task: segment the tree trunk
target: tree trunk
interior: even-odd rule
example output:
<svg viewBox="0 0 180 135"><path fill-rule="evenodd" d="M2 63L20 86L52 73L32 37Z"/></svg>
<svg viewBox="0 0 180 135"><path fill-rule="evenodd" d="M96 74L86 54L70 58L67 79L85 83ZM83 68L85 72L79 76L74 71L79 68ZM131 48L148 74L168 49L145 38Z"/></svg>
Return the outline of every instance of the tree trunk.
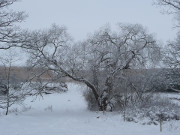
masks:
<svg viewBox="0 0 180 135"><path fill-rule="evenodd" d="M6 111L6 115L8 115L9 107L7 107Z"/></svg>
<svg viewBox="0 0 180 135"><path fill-rule="evenodd" d="M9 109L9 101L7 102L6 115L8 115Z"/></svg>

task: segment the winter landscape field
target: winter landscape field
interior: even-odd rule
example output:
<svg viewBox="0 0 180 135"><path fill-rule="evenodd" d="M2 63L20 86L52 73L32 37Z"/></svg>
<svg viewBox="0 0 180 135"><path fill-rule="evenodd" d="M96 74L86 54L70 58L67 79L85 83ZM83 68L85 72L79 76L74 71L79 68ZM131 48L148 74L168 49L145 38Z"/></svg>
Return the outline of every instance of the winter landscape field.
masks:
<svg viewBox="0 0 180 135"><path fill-rule="evenodd" d="M180 0L99 0L26 0L0 0L0 135L180 135Z"/></svg>
<svg viewBox="0 0 180 135"><path fill-rule="evenodd" d="M25 100L22 106L15 105L11 107L9 115L5 116L2 112L0 118L0 135L179 135L180 131L180 121L171 121L163 123L162 128L163 131L161 133L160 130L159 125L143 125L139 123L128 122L124 121L122 116L117 112L105 112L104 114L101 112L91 112L87 110L87 106L85 101L83 95L84 86L74 83L69 83L68 86L69 90L65 93L54 94L46 95L42 97L31 97ZM173 97L172 95L169 97Z"/></svg>

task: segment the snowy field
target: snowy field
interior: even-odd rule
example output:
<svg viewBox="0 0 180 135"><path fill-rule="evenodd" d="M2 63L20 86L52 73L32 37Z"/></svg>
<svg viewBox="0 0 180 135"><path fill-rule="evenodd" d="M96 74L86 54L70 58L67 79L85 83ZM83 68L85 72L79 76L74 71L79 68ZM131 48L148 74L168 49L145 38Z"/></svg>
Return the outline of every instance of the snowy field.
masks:
<svg viewBox="0 0 180 135"><path fill-rule="evenodd" d="M37 97L37 99L32 98L27 99L24 104L24 107L20 106L14 106L11 110L12 112L7 116L3 115L1 109L0 124L0 135L180 135L180 121L172 121L167 123L163 123L163 132L160 133L159 129L159 125L155 126L156 125L142 125L137 123L129 122L124 122L122 116L117 113L107 113L103 114L99 112L91 112L87 110L87 106L85 101L82 95L83 91L83 87L77 84L70 83L72 84L68 84L69 91L67 93L59 94L46 95L42 98L43 97Z"/></svg>

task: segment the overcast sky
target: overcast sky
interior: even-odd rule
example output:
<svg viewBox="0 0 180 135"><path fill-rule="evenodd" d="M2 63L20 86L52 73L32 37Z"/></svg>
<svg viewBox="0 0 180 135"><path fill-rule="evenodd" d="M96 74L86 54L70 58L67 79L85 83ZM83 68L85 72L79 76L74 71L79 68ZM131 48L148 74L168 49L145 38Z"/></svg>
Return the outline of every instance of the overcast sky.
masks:
<svg viewBox="0 0 180 135"><path fill-rule="evenodd" d="M68 31L72 36L76 40L81 40L85 38L89 32L93 32L99 28L107 24L114 26L119 22L124 23L139 23L148 28L149 32L154 33L160 41L166 41L175 37L175 30L173 29L174 21L172 16L168 15L164 15L160 13L161 9L156 7L152 5L154 0L23 0L13 5L13 9L25 11L29 16L23 24L22 22L22 27L32 29L47 28L51 26L51 24L55 23L59 25L63 25L67 27Z"/></svg>

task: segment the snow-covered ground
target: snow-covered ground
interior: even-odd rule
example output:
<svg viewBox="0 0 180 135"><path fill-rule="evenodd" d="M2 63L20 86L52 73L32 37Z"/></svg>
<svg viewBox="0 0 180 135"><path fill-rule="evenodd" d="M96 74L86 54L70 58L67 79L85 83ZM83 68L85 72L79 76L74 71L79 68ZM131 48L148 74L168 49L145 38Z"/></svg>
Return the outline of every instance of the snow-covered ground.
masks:
<svg viewBox="0 0 180 135"><path fill-rule="evenodd" d="M80 86L81 85L70 83L72 84L68 84L69 91L67 93L47 95L43 97L38 97L35 101L31 98L27 99L24 104L24 108L16 106L13 107L18 109L22 111L20 113L15 109L10 109L15 111L6 116L1 114L0 119L0 135L180 135L180 121L173 121L163 124L163 132L160 133L159 129L159 125L155 126L156 125L142 125L137 123L129 122L124 122L122 116L117 113L107 113L103 114L99 112L91 112L87 110L87 106L82 95L84 87Z"/></svg>

